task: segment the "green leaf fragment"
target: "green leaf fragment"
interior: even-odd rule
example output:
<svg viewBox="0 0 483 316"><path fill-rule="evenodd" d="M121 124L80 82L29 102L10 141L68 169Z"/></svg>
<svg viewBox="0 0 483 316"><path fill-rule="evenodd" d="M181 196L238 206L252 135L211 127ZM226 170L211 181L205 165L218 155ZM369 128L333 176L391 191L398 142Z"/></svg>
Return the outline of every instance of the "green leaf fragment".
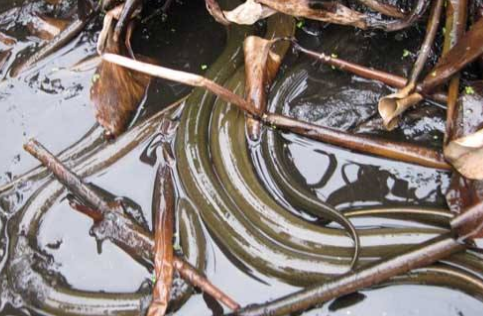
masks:
<svg viewBox="0 0 483 316"><path fill-rule="evenodd" d="M464 88L465 94L470 95L471 95L475 94L475 89L474 91L473 87L469 86L467 86Z"/></svg>

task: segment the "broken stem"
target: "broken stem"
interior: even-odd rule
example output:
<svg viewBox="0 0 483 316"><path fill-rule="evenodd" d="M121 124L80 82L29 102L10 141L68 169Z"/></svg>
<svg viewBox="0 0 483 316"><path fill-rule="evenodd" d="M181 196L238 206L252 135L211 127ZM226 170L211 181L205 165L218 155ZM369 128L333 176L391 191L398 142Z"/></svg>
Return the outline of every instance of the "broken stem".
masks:
<svg viewBox="0 0 483 316"><path fill-rule="evenodd" d="M301 46L298 42L291 38L286 39L291 41L294 49L311 57L319 60L323 63L333 66L343 71L349 72L361 77L379 81L389 86L397 88L402 88L406 86L409 81L405 78L382 71L369 68L350 62L344 60L338 57L337 58L329 56L323 53L312 51ZM446 95L442 93L433 93L435 94L423 95L426 97L440 103L446 103ZM420 91L421 87L416 85L416 91Z"/></svg>
<svg viewBox="0 0 483 316"><path fill-rule="evenodd" d="M222 303L229 308L234 311L240 309L240 305L230 297L223 292L215 286L206 278L202 275L193 267L187 262L183 260L178 257L175 257L174 262L174 266L183 279L194 285L194 286L198 287L211 296Z"/></svg>
<svg viewBox="0 0 483 316"><path fill-rule="evenodd" d="M114 54L107 53L102 56L103 59L109 62L134 70L153 76L197 87L202 87L218 96L228 102L236 104L238 106L244 111L257 117L260 115L249 102L227 89L204 77L194 74L141 62L129 58Z"/></svg>
<svg viewBox="0 0 483 316"><path fill-rule="evenodd" d="M56 178L84 203L92 208L97 209L103 214L112 210L108 203L99 196L97 192L96 192L81 180L76 174L71 171L59 160L52 154L41 144L36 139L31 139L24 145L24 149L36 158L53 173Z"/></svg>
<svg viewBox="0 0 483 316"><path fill-rule="evenodd" d="M432 168L443 169L450 169L450 167L445 161L442 153L428 148L406 143L397 143L363 135L351 134L346 132L296 120L282 115L274 114L265 114L262 119L265 123L317 140L358 151L372 154L388 158L421 165Z"/></svg>
<svg viewBox="0 0 483 316"><path fill-rule="evenodd" d="M445 28L446 30L443 49L443 55L447 53L458 41L461 38L465 31L467 16L467 0L447 0L446 21ZM448 88L448 97L446 117L446 129L444 146L453 139L455 128L454 124L455 124L457 112L456 110L459 93L459 87L460 77L458 73L451 78Z"/></svg>

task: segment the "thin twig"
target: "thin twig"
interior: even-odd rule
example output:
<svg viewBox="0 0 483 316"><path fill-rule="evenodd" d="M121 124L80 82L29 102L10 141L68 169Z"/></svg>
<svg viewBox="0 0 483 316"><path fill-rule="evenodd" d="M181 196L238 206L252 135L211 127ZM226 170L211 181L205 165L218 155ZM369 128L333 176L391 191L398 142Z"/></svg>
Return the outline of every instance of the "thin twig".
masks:
<svg viewBox="0 0 483 316"><path fill-rule="evenodd" d="M432 5L430 15L427 26L425 37L417 58L413 66L406 86L395 93L386 96L380 99L378 105L378 111L383 120L384 126L389 130L394 129L398 124L399 116L411 107L417 104L423 99L421 94L415 92L418 79L423 69L431 51L438 29L443 6L443 0L435 0Z"/></svg>
<svg viewBox="0 0 483 316"><path fill-rule="evenodd" d="M221 302L230 309L234 311L240 309L240 305L235 301L210 282L205 277L198 273L196 269L187 262L183 260L178 257L175 257L174 264L175 268L181 276L184 279L193 285L201 289L217 300Z"/></svg>
<svg viewBox="0 0 483 316"><path fill-rule="evenodd" d="M328 65L333 66L343 71L346 71L367 79L379 81L389 86L400 89L406 86L408 82L407 79L390 73L366 67L350 62L344 60L339 57L335 58L328 55L310 50L303 47L295 40L291 38L288 38L292 43L295 50L303 53ZM424 96L426 97L440 103L446 103L447 96L442 93L435 93ZM422 87L417 86L415 91L420 91Z"/></svg>
<svg viewBox="0 0 483 316"><path fill-rule="evenodd" d="M97 209L103 214L112 210L108 203L104 200L91 188L82 181L76 174L71 171L59 160L52 154L41 144L36 139L31 139L24 145L24 149L40 161L45 166L52 171L56 178L84 203L92 208Z"/></svg>
<svg viewBox="0 0 483 316"><path fill-rule="evenodd" d="M458 41L463 35L465 31L467 16L467 0L449 0L447 2L445 31L445 36L443 48L443 55L447 53ZM451 140L453 139L453 134L455 130L456 114L457 116L456 106L459 94L460 79L460 75L456 74L450 81L448 88L448 97L446 119L445 146Z"/></svg>
<svg viewBox="0 0 483 316"><path fill-rule="evenodd" d="M450 169L450 167L445 161L443 156L440 152L427 148L407 143L389 142L389 141L372 137L350 133L296 120L282 115L272 114L266 114L263 118L264 123L283 129L317 140L358 151L372 154L388 158L421 165L432 168L443 169Z"/></svg>
<svg viewBox="0 0 483 316"><path fill-rule="evenodd" d="M236 104L238 106L244 111L255 116L261 115L253 109L255 108L250 103L231 91L202 76L190 73L179 71L164 67L148 64L118 55L108 53L103 55L102 58L107 61L153 76L193 86L197 87L201 87L213 93L228 102Z"/></svg>

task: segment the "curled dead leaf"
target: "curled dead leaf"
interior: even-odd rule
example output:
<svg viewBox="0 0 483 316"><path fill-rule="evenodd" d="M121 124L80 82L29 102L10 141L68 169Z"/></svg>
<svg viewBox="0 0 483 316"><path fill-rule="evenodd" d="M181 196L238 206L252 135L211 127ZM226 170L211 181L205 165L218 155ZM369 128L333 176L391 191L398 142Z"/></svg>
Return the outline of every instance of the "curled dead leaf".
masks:
<svg viewBox="0 0 483 316"><path fill-rule="evenodd" d="M216 0L205 0L205 3L207 10L210 14L217 22L222 24L225 25L229 25L230 23L226 18L224 15L223 11L219 5Z"/></svg>
<svg viewBox="0 0 483 316"><path fill-rule="evenodd" d="M483 110L481 106L483 103L483 82L480 81L468 86L471 93L465 93L461 95L458 101L458 111L457 120L455 123L456 129L453 137L444 148L445 157L459 173L469 179L479 180L483 180L483 132L481 116Z"/></svg>
<svg viewBox="0 0 483 316"><path fill-rule="evenodd" d="M90 93L90 97L95 109L95 115L98 122L105 128L107 133L112 136L118 136L126 130L131 119L141 102L150 81L150 76L137 72L128 69L105 61L101 61L92 79L93 82ZM121 54L132 53L124 44L114 42L112 35L113 29L113 24L104 24L108 31L104 30L100 33L105 33L103 51L107 53ZM111 19L107 14L105 19Z"/></svg>
<svg viewBox="0 0 483 316"><path fill-rule="evenodd" d="M269 29L267 33L273 34L272 39L266 39L255 36L250 36L246 38L243 44L245 60L245 96L249 103L253 105L255 112L262 114L264 113L267 105L267 93L280 67L283 58L289 47L289 42L278 41L277 36L284 37L293 35L295 24L294 19L288 16L283 16L274 24L269 23ZM255 141L259 139L261 128L260 121L248 118L247 123L247 129L249 137Z"/></svg>
<svg viewBox="0 0 483 316"><path fill-rule="evenodd" d="M285 14L297 17L301 17L331 23L346 25L351 25L363 29L367 29L366 15L353 10L335 1L325 1L317 2L317 9L313 8L313 4L311 0L286 0L282 1L278 0L258 0L259 3Z"/></svg>
<svg viewBox="0 0 483 316"><path fill-rule="evenodd" d="M239 24L250 25L255 23L260 20L268 17L276 13L276 11L253 0L246 0L246 2L240 5L234 9L230 11L223 11L224 17L229 21L233 23Z"/></svg>
<svg viewBox="0 0 483 316"><path fill-rule="evenodd" d="M398 125L399 117L401 114L409 108L418 103L423 99L423 96L418 93L413 92L415 87L413 85L409 85L404 88L400 90L393 94L381 98L378 104L378 109L379 113L383 120L384 125L387 130L392 130Z"/></svg>
<svg viewBox="0 0 483 316"><path fill-rule="evenodd" d="M450 141L444 150L445 157L453 166L457 171L467 178L472 179L483 180L483 128L477 132L467 136Z"/></svg>

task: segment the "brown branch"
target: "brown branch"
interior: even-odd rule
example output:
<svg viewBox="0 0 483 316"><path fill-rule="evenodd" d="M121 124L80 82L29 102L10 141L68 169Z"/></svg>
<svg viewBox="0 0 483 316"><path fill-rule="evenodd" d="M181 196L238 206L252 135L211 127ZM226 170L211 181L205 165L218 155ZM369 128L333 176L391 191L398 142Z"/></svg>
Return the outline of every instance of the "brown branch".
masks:
<svg viewBox="0 0 483 316"><path fill-rule="evenodd" d="M446 28L443 50L443 55L447 53L459 40L463 35L466 29L467 11L467 0L449 0L447 2L445 30ZM457 73L450 81L448 89L448 98L446 118L445 146L451 140L453 139L455 128L454 124L457 119L456 115L458 114L456 110L459 93L459 87L460 77Z"/></svg>
<svg viewBox="0 0 483 316"><path fill-rule="evenodd" d="M330 56L323 53L312 51L303 47L295 40L290 38L294 49L322 62L331 66L333 66L343 71L346 71L367 79L379 81L389 86L400 89L406 86L408 82L407 79L390 73L366 67L350 62L344 60L338 57L336 58ZM446 103L447 96L442 93L434 93L432 94L422 94L426 97L440 103ZM416 91L420 92L422 87L418 85Z"/></svg>
<svg viewBox="0 0 483 316"><path fill-rule="evenodd" d="M227 89L204 77L194 74L145 63L118 55L108 53L103 55L102 58L107 61L131 69L153 76L197 87L201 87L213 93L228 102L236 104L238 106L244 111L255 116L259 116L261 114L254 110L253 106L246 100Z"/></svg>
<svg viewBox="0 0 483 316"><path fill-rule="evenodd" d="M430 54L438 29L443 6L443 0L435 0L432 5L430 15L426 29L425 37L417 58L412 69L406 86L397 92L381 98L378 104L378 111L383 120L384 125L386 129L391 130L397 127L400 115L408 109L423 100L422 95L416 92L417 81Z"/></svg>
<svg viewBox="0 0 483 316"><path fill-rule="evenodd" d="M111 206L103 199L91 188L82 181L76 174L71 171L59 160L44 147L35 139L31 139L24 145L24 149L36 158L53 173L55 177L75 195L79 199L90 207L99 210L101 214L105 214L111 210Z"/></svg>
<svg viewBox="0 0 483 316"><path fill-rule="evenodd" d="M405 143L390 142L385 140L367 136L355 134L351 134L346 132L299 121L285 116L274 114L267 114L262 118L266 123L307 137L313 139L358 151L372 154L388 158L421 165L432 168L443 169L450 169L450 166L444 161L444 157L440 152L416 145Z"/></svg>
<svg viewBox="0 0 483 316"><path fill-rule="evenodd" d="M217 300L221 302L226 306L232 310L235 311L239 309L240 305L235 301L215 286L210 282L203 276L193 267L187 262L175 256L174 265L175 268L181 276L181 277L193 285L201 289Z"/></svg>
<svg viewBox="0 0 483 316"><path fill-rule="evenodd" d="M139 225L134 223L121 212L120 205L107 202L100 195L85 184L76 174L71 171L61 162L39 143L33 139L23 146L30 153L39 160L47 168L52 171L57 180L63 184L75 197L81 199L83 204L71 198L70 204L73 208L90 217L94 220L95 224L92 230L97 239L109 239L139 262L150 269L153 269L153 255L155 247L154 239L151 233L146 231ZM173 265L184 279L208 294L215 298L219 298L221 303L234 310L241 306L220 290L181 257L174 256L173 261ZM103 206L104 211L96 207L98 204ZM86 195L84 192L90 192ZM84 205L84 200L87 205Z"/></svg>
<svg viewBox="0 0 483 316"><path fill-rule="evenodd" d="M189 73L174 70L137 61L117 55L105 54L102 58L119 65L148 74L194 86L202 87L214 93L224 100L237 106L242 110L270 125L282 128L306 137L351 149L392 159L398 159L408 162L414 163L433 168L446 169L450 168L448 164L444 161L442 154L436 151L411 144L397 143L361 135L354 135L290 118L286 116L273 114L259 114L250 103L231 91L203 77Z"/></svg>

